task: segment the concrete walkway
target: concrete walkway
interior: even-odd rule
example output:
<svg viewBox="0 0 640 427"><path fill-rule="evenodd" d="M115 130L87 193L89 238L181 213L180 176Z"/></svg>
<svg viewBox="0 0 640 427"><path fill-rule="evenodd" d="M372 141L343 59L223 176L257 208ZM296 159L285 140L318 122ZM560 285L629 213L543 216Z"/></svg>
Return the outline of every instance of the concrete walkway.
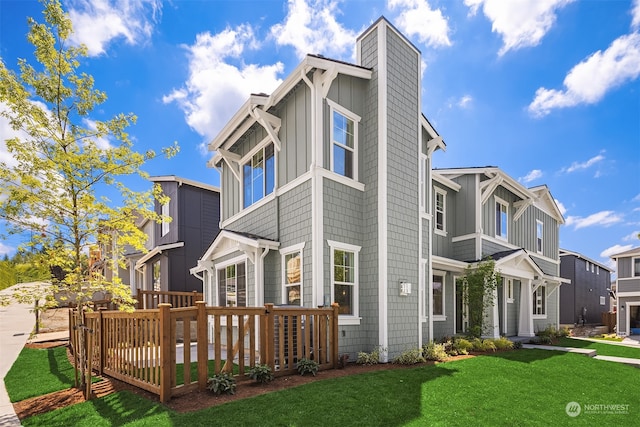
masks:
<svg viewBox="0 0 640 427"><path fill-rule="evenodd" d="M585 348L580 348L544 345L523 344L523 349L539 349L551 351L558 351L575 353L584 355L595 359L608 361L617 363L621 363L640 368L640 359L624 357L613 356L597 355L597 350ZM603 342L606 344L614 344L637 348L638 346L634 344L625 344L610 342ZM593 340L582 338L582 340L598 342L602 343L602 340Z"/></svg>
<svg viewBox="0 0 640 427"><path fill-rule="evenodd" d="M13 302L8 306L4 307L0 307L0 416L0 426L20 426L21 424L14 411L5 387L4 378L17 358L28 339L35 325L35 315L30 310L33 308L29 305L18 304ZM38 282L28 284L20 284L10 288L0 291L1 295L11 295L16 287L38 286Z"/></svg>

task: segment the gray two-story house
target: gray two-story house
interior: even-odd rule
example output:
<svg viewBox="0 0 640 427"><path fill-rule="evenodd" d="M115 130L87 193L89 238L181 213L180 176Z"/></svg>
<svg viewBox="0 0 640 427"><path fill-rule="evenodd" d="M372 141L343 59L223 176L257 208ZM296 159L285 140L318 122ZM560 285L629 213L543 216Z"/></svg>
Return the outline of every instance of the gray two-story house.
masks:
<svg viewBox="0 0 640 427"><path fill-rule="evenodd" d="M382 17L357 39L357 63L351 64L314 55L308 55L271 95L253 94L208 146L215 154L208 164L219 169L222 178L221 233L191 271L203 281L207 303L222 306L260 306L267 302L312 307L339 303L340 353L352 353L382 348L383 360L429 340L427 324L425 279L428 275L430 217L423 215L421 194L430 186L430 168L420 161L446 146L421 111L421 52Z"/></svg>
<svg viewBox="0 0 640 427"><path fill-rule="evenodd" d="M488 328L483 331L484 336L532 336L540 329L559 326L559 286L570 281L560 278L559 243L559 227L564 220L548 188L544 186L526 188L498 168L488 167L437 169L432 171L432 193L431 197L433 221L431 249L432 275L428 277L432 317L433 336L448 336L466 332L469 326L468 309L464 304L459 278L464 275L466 269L487 258L495 260L495 269L500 273L501 279L486 315Z"/></svg>
<svg viewBox="0 0 640 427"><path fill-rule="evenodd" d="M611 257L616 263L617 276L616 281L617 315L617 334L623 336L636 335L640 335L640 247L617 254Z"/></svg>

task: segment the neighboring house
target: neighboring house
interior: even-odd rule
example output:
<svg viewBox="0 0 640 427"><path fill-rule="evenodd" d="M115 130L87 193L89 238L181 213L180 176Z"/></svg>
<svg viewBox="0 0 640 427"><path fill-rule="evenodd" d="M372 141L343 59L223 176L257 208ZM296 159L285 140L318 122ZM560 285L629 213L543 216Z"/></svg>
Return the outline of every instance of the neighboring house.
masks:
<svg viewBox="0 0 640 427"><path fill-rule="evenodd" d="M602 324L602 312L610 312L610 304L611 270L604 265L590 259L579 253L560 249L560 272L562 277L570 279L571 283L560 287L560 323L565 325L586 324Z"/></svg>
<svg viewBox="0 0 640 427"><path fill-rule="evenodd" d="M488 167L436 169L432 171L433 195L429 202L433 204L432 265L432 273L428 276L430 293L429 300L433 302L433 337L464 333L469 327L466 308L461 297L461 288L456 279L464 275L465 269L488 257L495 261L495 267L501 276L492 307L486 312L489 329L484 331L485 336L533 336L536 331L552 326L557 328L559 323L559 287L568 280L561 278L559 255L559 226L564 220L548 188L544 186L526 188L498 168Z"/></svg>
<svg viewBox="0 0 640 427"><path fill-rule="evenodd" d="M617 264L616 270L617 274L616 285L617 311L617 333L622 336L635 335L640 335L640 247L617 254L611 257Z"/></svg>
<svg viewBox="0 0 640 427"><path fill-rule="evenodd" d="M152 221L142 220L136 225L142 228L149 237L145 245L148 252L125 252L128 270L118 272L124 283L129 284L134 294L137 288L149 290L174 291L195 291L202 292L202 282L189 273L189 268L194 265L202 254L207 249L219 232L220 206L220 190L213 186L174 176L150 177L150 181L161 186L164 194L170 198L168 204L160 205L156 200L155 207L156 213L170 216L173 220L158 224Z"/></svg>
<svg viewBox="0 0 640 427"><path fill-rule="evenodd" d="M208 164L221 172L221 232L190 272L203 280L207 303L222 306L261 306L268 303L313 307L339 303L340 354L382 349L382 360L456 331L454 308L433 308L433 276L446 275L442 307L454 304L451 279L474 261L501 254L500 265L506 277L512 278L508 287L517 301L516 324L514 331L533 336L535 326L557 325L558 249L558 225L563 220L546 187L527 190L494 168L470 170L467 176L433 178L437 188L448 192L447 203L459 204L460 210L448 207L444 218L431 196L432 181L431 160L434 151L446 149L443 140L421 112L421 52L382 17L357 38L356 65L309 54L271 95L253 94L208 146L215 154ZM494 237L494 193L507 202L509 235ZM543 221L542 253L536 252L536 220ZM431 231L446 217L448 230ZM432 266L432 246L440 261ZM529 293L519 299L520 286Z"/></svg>

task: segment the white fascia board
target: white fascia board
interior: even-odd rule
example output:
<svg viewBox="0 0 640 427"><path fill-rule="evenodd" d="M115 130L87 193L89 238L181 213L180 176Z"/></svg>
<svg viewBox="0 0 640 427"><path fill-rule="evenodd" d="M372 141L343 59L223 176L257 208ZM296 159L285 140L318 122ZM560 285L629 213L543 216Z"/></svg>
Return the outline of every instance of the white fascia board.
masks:
<svg viewBox="0 0 640 427"><path fill-rule="evenodd" d="M461 189L461 185L450 179L442 175L435 171L431 172L432 176L432 179L445 186L448 188L453 190L457 192Z"/></svg>
<svg viewBox="0 0 640 427"><path fill-rule="evenodd" d="M432 269L436 269L445 271L458 272L463 272L469 265L468 263L461 261L440 256L432 255Z"/></svg>
<svg viewBox="0 0 640 427"><path fill-rule="evenodd" d="M229 138L248 116L253 108L259 105L264 105L267 101L268 97L265 95L252 95L240 108L217 135L208 145L209 151L215 151Z"/></svg>
<svg viewBox="0 0 640 427"><path fill-rule="evenodd" d="M180 187L182 184L186 184L195 187L212 191L220 193L220 188L205 183L199 182L192 180L171 175L167 176L162 176L150 177L149 180L153 182L176 182Z"/></svg>
<svg viewBox="0 0 640 427"><path fill-rule="evenodd" d="M168 250L184 246L184 242L178 242L176 243L157 246L139 259L136 263L135 268L138 269L150 259L157 255L162 253L162 251Z"/></svg>

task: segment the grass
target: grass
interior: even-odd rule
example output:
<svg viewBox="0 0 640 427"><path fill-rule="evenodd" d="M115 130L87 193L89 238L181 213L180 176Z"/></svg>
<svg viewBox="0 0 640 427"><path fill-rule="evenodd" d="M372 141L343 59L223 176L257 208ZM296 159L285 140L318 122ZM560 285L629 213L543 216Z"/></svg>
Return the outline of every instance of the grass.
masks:
<svg viewBox="0 0 640 427"><path fill-rule="evenodd" d="M236 401L186 414L178 414L163 406L127 392L122 392L23 420L24 426L149 426L262 425L311 426L341 425L418 426L480 425L503 426L575 425L580 426L603 425L631 425L640 417L640 396L634 392L640 379L640 370L626 365L592 359L581 355L540 350L519 350L409 369L393 369L313 382L303 386ZM564 410L569 402L577 402L582 405L613 404L628 405L628 414L583 414L571 419Z"/></svg>
<svg viewBox="0 0 640 427"><path fill-rule="evenodd" d="M584 348L592 349L597 351L597 355L635 358L640 359L640 348L637 348L619 345L609 344L605 342L595 342L570 338L560 338L554 345L567 347Z"/></svg>

